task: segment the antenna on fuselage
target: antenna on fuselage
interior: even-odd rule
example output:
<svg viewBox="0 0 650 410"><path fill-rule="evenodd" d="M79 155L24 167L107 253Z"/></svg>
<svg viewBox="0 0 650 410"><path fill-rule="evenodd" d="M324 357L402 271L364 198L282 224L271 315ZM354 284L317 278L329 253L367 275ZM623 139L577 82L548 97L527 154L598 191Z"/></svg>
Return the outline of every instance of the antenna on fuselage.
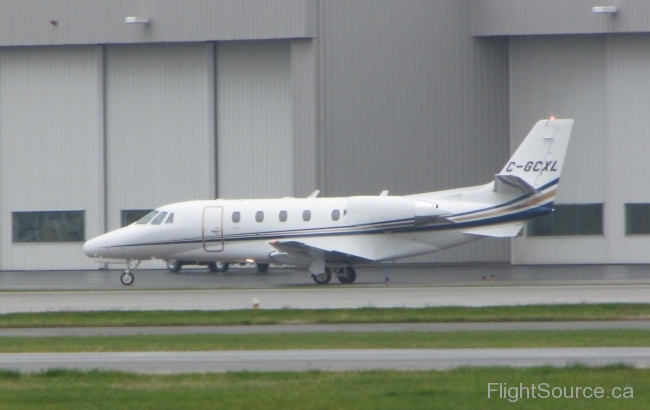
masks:
<svg viewBox="0 0 650 410"><path fill-rule="evenodd" d="M307 198L314 198L318 197L318 196L320 192L320 190L316 190L310 194Z"/></svg>
<svg viewBox="0 0 650 410"><path fill-rule="evenodd" d="M389 196L388 195L389 191L388 190L384 190L378 195L381 197Z"/></svg>

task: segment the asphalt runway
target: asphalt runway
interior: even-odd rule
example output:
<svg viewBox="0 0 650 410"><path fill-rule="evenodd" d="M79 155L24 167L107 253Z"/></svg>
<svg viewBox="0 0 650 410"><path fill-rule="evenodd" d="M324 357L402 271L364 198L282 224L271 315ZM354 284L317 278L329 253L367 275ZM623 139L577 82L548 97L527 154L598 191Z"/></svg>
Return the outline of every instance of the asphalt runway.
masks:
<svg viewBox="0 0 650 410"><path fill-rule="evenodd" d="M650 303L650 285L520 286L489 286L479 287L369 287L355 286L261 289L205 290L151 290L24 292L0 292L0 313L63 311L136 310L221 310L250 309L254 300L259 301L259 309L282 309L286 308L309 309L352 308L374 307L381 308L399 307L416 308L436 306L471 306L476 307L510 305L606 303Z"/></svg>
<svg viewBox="0 0 650 410"><path fill-rule="evenodd" d="M412 323L346 324L290 325L244 325L222 326L162 326L140 327L89 327L67 328L0 328L0 337L48 337L71 336L79 337L96 336L160 335L172 335L225 334L232 335L251 334L310 333L324 333L347 332L351 333L370 332L445 332L468 331L515 331L530 330L539 331L562 330L595 330L618 329L637 329L646 330L650 329L650 321L642 320L638 321L575 321L553 322L473 322L451 323Z"/></svg>
<svg viewBox="0 0 650 410"><path fill-rule="evenodd" d="M507 264L441 265L414 266L391 264L382 265L357 268L357 280L354 286L384 286L387 277L391 286L483 286L491 284L508 285L527 285L642 284L650 284L650 265L574 265L512 266ZM231 268L227 273L213 273L204 268L184 268L180 273L174 274L164 270L139 270L135 272L135 282L130 289L180 289L287 288L305 287L312 288L317 286L311 279L305 270L273 267L266 273L260 273L254 268ZM89 270L81 271L0 271L0 290L106 290L125 289L119 279L122 270ZM326 287L341 287L336 278Z"/></svg>
<svg viewBox="0 0 650 410"><path fill-rule="evenodd" d="M387 369L394 370L440 370L464 366L511 366L515 367L584 365L599 366L622 364L643 368L650 367L650 348L521 348L517 349L392 349L370 350L299 350L243 351L177 352L68 353L34 353L0 354L0 368L17 370L23 372L43 371L52 368L117 370L141 373L166 373L249 371L305 371L309 370L342 371Z"/></svg>

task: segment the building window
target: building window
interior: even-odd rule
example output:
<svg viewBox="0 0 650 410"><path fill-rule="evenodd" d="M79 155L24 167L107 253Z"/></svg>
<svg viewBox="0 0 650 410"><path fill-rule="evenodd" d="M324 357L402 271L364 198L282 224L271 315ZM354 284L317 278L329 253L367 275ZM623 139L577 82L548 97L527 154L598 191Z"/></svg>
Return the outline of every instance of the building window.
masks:
<svg viewBox="0 0 650 410"><path fill-rule="evenodd" d="M121 210L121 227L124 227L136 222L148 214L152 212L152 210Z"/></svg>
<svg viewBox="0 0 650 410"><path fill-rule="evenodd" d="M263 211L257 211L255 216L255 220L260 223L263 222L264 218L264 214Z"/></svg>
<svg viewBox="0 0 650 410"><path fill-rule="evenodd" d="M627 203L625 206L626 235L646 235L650 234L650 204L646 203Z"/></svg>
<svg viewBox="0 0 650 410"><path fill-rule="evenodd" d="M45 211L43 212L12 212L13 243L41 243L64 242L85 242L85 211Z"/></svg>
<svg viewBox="0 0 650 410"><path fill-rule="evenodd" d="M236 211L237 212L233 212L232 217L232 222L235 223L239 223L241 218L241 216L240 212Z"/></svg>
<svg viewBox="0 0 650 410"><path fill-rule="evenodd" d="M279 217L280 222L286 222L288 216L287 211L283 211L285 210L281 211L280 210Z"/></svg>
<svg viewBox="0 0 650 410"><path fill-rule="evenodd" d="M304 221L310 221L311 217L311 212L310 210L306 210L304 211L302 216Z"/></svg>
<svg viewBox="0 0 650 410"><path fill-rule="evenodd" d="M333 221L338 221L340 218L340 211L337 209L336 209L332 211L331 217Z"/></svg>
<svg viewBox="0 0 650 410"><path fill-rule="evenodd" d="M570 205L554 205L554 211L546 215L536 218L528 224L527 232L527 236L568 236L599 235L603 235L603 204L574 204Z"/></svg>

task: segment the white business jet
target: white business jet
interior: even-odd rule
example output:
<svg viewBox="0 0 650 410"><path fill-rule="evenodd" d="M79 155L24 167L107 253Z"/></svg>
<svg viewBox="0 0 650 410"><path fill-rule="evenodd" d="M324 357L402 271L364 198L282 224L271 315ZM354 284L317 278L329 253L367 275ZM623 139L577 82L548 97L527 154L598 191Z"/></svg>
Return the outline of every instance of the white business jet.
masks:
<svg viewBox="0 0 650 410"><path fill-rule="evenodd" d="M127 266L120 279L125 286L134 282L133 272L143 259L160 259L168 261L172 269L180 268L179 261L196 261L227 268L229 263L257 263L263 271L270 263L307 267L316 284L327 284L334 274L341 283L353 283L356 278L355 265L393 260L442 250L483 237L515 237L527 220L551 212L574 120L552 118L537 122L515 153L493 180L485 185L404 196L388 196L386 190L378 196L359 196L335 198L317 198L318 191L306 198L231 200L222 199L184 202L162 206L135 223L89 240L83 247L85 254L101 263L119 261Z"/></svg>

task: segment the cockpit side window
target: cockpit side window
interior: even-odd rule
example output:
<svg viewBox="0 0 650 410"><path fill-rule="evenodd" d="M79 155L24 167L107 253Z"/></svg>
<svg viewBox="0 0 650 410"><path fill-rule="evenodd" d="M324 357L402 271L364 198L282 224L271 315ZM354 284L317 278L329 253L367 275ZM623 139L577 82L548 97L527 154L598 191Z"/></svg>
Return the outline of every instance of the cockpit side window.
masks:
<svg viewBox="0 0 650 410"><path fill-rule="evenodd" d="M162 212L150 223L153 225L160 225L168 214L167 212Z"/></svg>
<svg viewBox="0 0 650 410"><path fill-rule="evenodd" d="M159 214L159 211L154 211L156 210L152 211L139 220L136 224L146 224L149 222Z"/></svg>
<svg viewBox="0 0 650 410"><path fill-rule="evenodd" d="M174 217L174 213L170 213L170 214L166 221L165 220L165 224L172 224L173 222Z"/></svg>

